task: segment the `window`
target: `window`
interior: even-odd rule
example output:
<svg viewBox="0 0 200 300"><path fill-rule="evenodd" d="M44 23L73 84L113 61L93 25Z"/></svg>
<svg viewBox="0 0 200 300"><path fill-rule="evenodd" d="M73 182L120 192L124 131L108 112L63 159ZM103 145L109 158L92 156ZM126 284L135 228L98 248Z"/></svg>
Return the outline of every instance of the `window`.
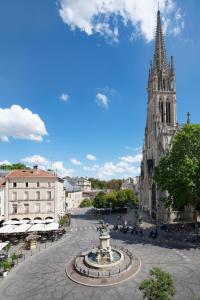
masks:
<svg viewBox="0 0 200 300"><path fill-rule="evenodd" d="M160 100L160 109L161 121L163 124L164 120L164 109L162 100Z"/></svg>
<svg viewBox="0 0 200 300"><path fill-rule="evenodd" d="M17 204L13 204L12 207L12 214L17 214Z"/></svg>
<svg viewBox="0 0 200 300"><path fill-rule="evenodd" d="M169 126L171 122L171 117L170 108L171 110L170 106L170 102L166 102L166 121Z"/></svg>
<svg viewBox="0 0 200 300"><path fill-rule="evenodd" d="M26 192L24 192L24 200L28 200L29 198L29 194L26 190Z"/></svg>
<svg viewBox="0 0 200 300"><path fill-rule="evenodd" d="M50 200L51 198L51 191L47 191L47 199Z"/></svg>
<svg viewBox="0 0 200 300"><path fill-rule="evenodd" d="M15 182L13 182L13 187L17 187L17 183Z"/></svg>
<svg viewBox="0 0 200 300"><path fill-rule="evenodd" d="M29 213L29 204L24 204L24 213Z"/></svg>
<svg viewBox="0 0 200 300"><path fill-rule="evenodd" d="M36 199L39 200L40 200L40 192L38 190L36 193Z"/></svg>
<svg viewBox="0 0 200 300"><path fill-rule="evenodd" d="M36 213L40 213L40 203L36 203L35 206L35 211Z"/></svg>
<svg viewBox="0 0 200 300"><path fill-rule="evenodd" d="M51 182L48 182L48 187L51 187Z"/></svg>
<svg viewBox="0 0 200 300"><path fill-rule="evenodd" d="M27 183L26 181L25 186L28 187L28 182Z"/></svg>
<svg viewBox="0 0 200 300"><path fill-rule="evenodd" d="M51 203L47 203L47 212L51 212Z"/></svg>
<svg viewBox="0 0 200 300"><path fill-rule="evenodd" d="M37 183L37 187L40 187L40 183L38 181Z"/></svg>
<svg viewBox="0 0 200 300"><path fill-rule="evenodd" d="M12 195L12 200L15 200L13 201L17 200L17 192L13 192Z"/></svg>

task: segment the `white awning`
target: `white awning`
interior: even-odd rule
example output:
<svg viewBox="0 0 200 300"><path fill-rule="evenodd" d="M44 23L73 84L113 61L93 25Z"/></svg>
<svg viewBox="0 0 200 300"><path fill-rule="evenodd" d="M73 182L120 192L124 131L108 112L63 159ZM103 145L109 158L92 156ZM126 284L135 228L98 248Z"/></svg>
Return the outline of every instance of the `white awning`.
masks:
<svg viewBox="0 0 200 300"><path fill-rule="evenodd" d="M33 220L29 223L32 224L43 224L46 222L44 220L40 220L36 219L37 220Z"/></svg>
<svg viewBox="0 0 200 300"><path fill-rule="evenodd" d="M14 231L17 227L17 225L6 225L0 228L0 234L7 234L14 233Z"/></svg>
<svg viewBox="0 0 200 300"><path fill-rule="evenodd" d="M48 224L45 226L45 231L49 231L58 230L59 226L59 224L55 222Z"/></svg>
<svg viewBox="0 0 200 300"><path fill-rule="evenodd" d="M44 222L47 223L53 223L54 221L55 220L51 218L47 218L47 220L46 218Z"/></svg>
<svg viewBox="0 0 200 300"><path fill-rule="evenodd" d="M4 242L0 243L0 251L4 249L9 243L7 242Z"/></svg>
<svg viewBox="0 0 200 300"><path fill-rule="evenodd" d="M22 224L18 226L17 226L15 230L14 229L14 233L24 233L33 226L30 224Z"/></svg>
<svg viewBox="0 0 200 300"><path fill-rule="evenodd" d="M26 231L31 232L44 231L45 229L45 224L33 224L35 225L31 226L31 228Z"/></svg>

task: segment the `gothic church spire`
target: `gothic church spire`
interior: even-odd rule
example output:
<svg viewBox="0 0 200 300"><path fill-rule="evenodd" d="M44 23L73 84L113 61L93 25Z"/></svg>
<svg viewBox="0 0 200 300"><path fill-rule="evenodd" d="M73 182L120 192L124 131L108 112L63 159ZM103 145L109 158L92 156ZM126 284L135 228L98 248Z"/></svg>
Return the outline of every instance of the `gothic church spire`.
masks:
<svg viewBox="0 0 200 300"><path fill-rule="evenodd" d="M165 69L166 65L167 65L166 58L166 53L164 41L161 22L160 10L158 10L157 15L157 19L156 36L155 46L154 57L154 67L156 70L158 72L164 69Z"/></svg>

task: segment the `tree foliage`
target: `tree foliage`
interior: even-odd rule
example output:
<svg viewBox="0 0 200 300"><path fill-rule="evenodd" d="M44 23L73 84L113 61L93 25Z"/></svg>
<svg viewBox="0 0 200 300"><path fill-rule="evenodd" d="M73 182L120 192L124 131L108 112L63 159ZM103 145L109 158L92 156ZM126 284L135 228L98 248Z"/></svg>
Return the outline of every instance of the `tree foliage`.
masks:
<svg viewBox="0 0 200 300"><path fill-rule="evenodd" d="M87 198L83 200L80 205L80 208L85 208L94 206L93 205L93 200L88 198Z"/></svg>
<svg viewBox="0 0 200 300"><path fill-rule="evenodd" d="M97 178L89 178L89 181L91 181L91 185L92 189L96 189L107 190L105 189L116 190L116 191L120 190L120 188L122 184L122 180L120 179L113 179L108 181L96 179Z"/></svg>
<svg viewBox="0 0 200 300"><path fill-rule="evenodd" d="M17 163L13 164L9 164L11 165L4 164L0 165L0 169L4 170L8 170L9 172L9 170L22 169L27 169L26 165L21 163Z"/></svg>
<svg viewBox="0 0 200 300"><path fill-rule="evenodd" d="M144 299L151 300L171 300L172 298L175 294L175 289L173 281L173 279L170 273L166 272L159 268L154 267L150 271L150 278L145 280L140 284L139 288L143 293L143 295Z"/></svg>
<svg viewBox="0 0 200 300"><path fill-rule="evenodd" d="M179 209L183 207L190 204L197 208L200 206L200 125L193 125L187 124L181 129L177 132L174 138L171 150L162 157L158 165L155 169L154 179L157 184L159 189L163 191L168 191L168 195L167 198L163 199L164 202L167 207L171 206L175 209Z"/></svg>
<svg viewBox="0 0 200 300"><path fill-rule="evenodd" d="M112 208L122 208L126 206L131 204L133 207L137 205L138 201L138 199L134 192L132 190L126 189L128 190L118 191L112 191L108 193L101 192L95 197L94 202L94 207L99 208L110 208L110 202Z"/></svg>

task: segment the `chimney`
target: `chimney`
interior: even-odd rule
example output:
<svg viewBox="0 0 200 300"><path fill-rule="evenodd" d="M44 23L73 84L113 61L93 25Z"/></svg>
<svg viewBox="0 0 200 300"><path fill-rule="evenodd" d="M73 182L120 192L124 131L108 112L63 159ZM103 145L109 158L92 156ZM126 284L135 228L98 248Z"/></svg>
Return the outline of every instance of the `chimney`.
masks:
<svg viewBox="0 0 200 300"><path fill-rule="evenodd" d="M37 170L38 168L37 164L36 166L35 164L33 167L34 170Z"/></svg>

